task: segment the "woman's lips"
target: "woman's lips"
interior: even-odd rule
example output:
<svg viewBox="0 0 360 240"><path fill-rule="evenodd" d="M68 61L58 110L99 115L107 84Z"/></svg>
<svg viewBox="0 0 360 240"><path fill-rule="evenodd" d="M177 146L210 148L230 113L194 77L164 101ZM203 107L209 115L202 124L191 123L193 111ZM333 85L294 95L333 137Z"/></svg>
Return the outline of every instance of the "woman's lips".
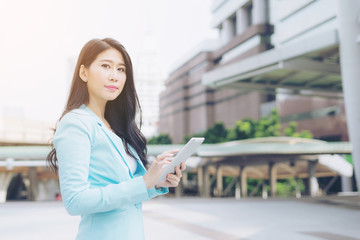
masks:
<svg viewBox="0 0 360 240"><path fill-rule="evenodd" d="M118 88L115 86L111 85L109 86L105 86L106 88L112 91L116 91Z"/></svg>

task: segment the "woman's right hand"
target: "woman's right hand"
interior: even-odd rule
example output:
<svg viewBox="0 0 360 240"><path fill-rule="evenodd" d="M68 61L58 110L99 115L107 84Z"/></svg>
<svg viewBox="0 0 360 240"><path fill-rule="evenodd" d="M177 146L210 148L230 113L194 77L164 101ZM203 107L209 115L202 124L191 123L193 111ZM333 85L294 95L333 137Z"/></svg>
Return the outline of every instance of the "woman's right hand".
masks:
<svg viewBox="0 0 360 240"><path fill-rule="evenodd" d="M149 189L153 188L158 181L161 175L163 168L163 166L169 164L173 159L174 153L178 152L180 150L178 149L174 149L172 150L166 151L157 156L144 176L144 179L147 189Z"/></svg>

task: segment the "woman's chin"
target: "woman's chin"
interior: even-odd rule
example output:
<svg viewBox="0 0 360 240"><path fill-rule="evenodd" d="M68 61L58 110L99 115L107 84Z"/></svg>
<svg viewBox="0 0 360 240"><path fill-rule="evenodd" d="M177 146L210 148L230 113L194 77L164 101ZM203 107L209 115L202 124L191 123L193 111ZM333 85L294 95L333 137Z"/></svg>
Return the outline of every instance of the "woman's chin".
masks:
<svg viewBox="0 0 360 240"><path fill-rule="evenodd" d="M109 101L112 101L116 99L120 94L116 95L108 96L107 97L106 99Z"/></svg>

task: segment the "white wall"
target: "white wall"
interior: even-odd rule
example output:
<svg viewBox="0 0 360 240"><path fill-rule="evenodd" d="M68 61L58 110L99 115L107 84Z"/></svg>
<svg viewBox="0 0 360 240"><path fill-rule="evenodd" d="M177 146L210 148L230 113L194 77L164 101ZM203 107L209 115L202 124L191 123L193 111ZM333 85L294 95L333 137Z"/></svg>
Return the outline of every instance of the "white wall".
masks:
<svg viewBox="0 0 360 240"><path fill-rule="evenodd" d="M336 16L336 7L335 0L318 0L314 1L308 0L270 0L270 22L275 26L275 32L272 36L272 44L276 46L298 40L331 29L336 29L337 25Z"/></svg>

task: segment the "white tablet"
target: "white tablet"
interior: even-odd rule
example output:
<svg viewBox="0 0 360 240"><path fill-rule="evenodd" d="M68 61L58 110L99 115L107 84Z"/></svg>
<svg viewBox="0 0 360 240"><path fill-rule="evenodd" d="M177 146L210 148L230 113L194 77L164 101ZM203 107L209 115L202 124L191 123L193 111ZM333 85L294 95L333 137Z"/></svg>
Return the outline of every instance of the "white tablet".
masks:
<svg viewBox="0 0 360 240"><path fill-rule="evenodd" d="M165 166L163 170L162 174L159 179L159 182L164 181L166 181L166 175L170 173L174 173L176 165L177 166L181 167L180 166L181 163L186 161L195 151L203 142L205 138L201 137L202 138L191 138L187 143L175 156L171 163Z"/></svg>

